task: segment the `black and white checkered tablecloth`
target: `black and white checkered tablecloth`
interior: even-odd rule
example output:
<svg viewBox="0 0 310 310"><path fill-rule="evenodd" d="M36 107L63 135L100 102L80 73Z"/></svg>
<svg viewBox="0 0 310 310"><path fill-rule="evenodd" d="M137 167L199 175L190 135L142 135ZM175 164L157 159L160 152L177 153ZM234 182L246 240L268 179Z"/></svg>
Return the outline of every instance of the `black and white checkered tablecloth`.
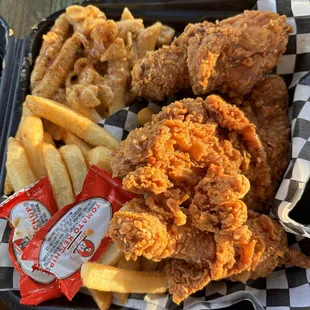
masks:
<svg viewBox="0 0 310 310"><path fill-rule="evenodd" d="M289 244L292 248L297 249L310 256L310 239L305 237L310 237L310 227L305 227L289 218L289 213L294 207L300 198L310 175L310 37L310 0L259 0L255 8L262 11L273 11L287 16L287 21L295 31L289 37L287 49L274 73L281 75L285 80L289 90L292 139L291 161L275 199L272 212L279 219L286 230L295 234L288 234ZM287 267L275 270L264 279L250 280L245 283L224 281L214 282L209 285L202 291L196 293L178 306L173 303L169 295L153 295L131 294L126 307L140 309L219 309L245 299L250 300L257 309L278 310L293 310L310 309L310 271L294 267ZM117 113L100 123L119 140L125 139L130 131L137 127L137 112L148 105L156 112L161 108L154 103L148 102L142 101ZM10 229L6 220L0 219L0 290L18 289L18 275L14 270L7 251Z"/></svg>

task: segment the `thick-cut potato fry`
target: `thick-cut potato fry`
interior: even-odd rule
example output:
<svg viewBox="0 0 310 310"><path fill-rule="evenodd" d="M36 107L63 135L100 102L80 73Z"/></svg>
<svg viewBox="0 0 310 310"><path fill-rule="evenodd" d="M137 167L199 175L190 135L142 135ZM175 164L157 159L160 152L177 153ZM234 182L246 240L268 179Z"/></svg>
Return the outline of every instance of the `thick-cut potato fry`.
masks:
<svg viewBox="0 0 310 310"><path fill-rule="evenodd" d="M152 260L148 259L144 257L141 257L140 266L141 264L141 271L155 271L157 268L159 264L159 263Z"/></svg>
<svg viewBox="0 0 310 310"><path fill-rule="evenodd" d="M44 141L44 136L43 125L41 119L37 117L33 116L26 116L23 121L20 130L20 138L25 150L31 167L37 179L39 179L47 175L44 162L42 151L42 145Z"/></svg>
<svg viewBox="0 0 310 310"><path fill-rule="evenodd" d="M94 290L89 290L90 293L95 302L100 310L108 310L110 307L112 303L113 298L113 294L110 292L105 292Z"/></svg>
<svg viewBox="0 0 310 310"><path fill-rule="evenodd" d="M96 110L95 108L89 108L85 106L82 102L82 98L78 96L76 92L68 88L66 90L66 100L68 107L69 107L76 112L84 116L93 122L98 123L102 118ZM82 86L80 85L74 85L77 86Z"/></svg>
<svg viewBox="0 0 310 310"><path fill-rule="evenodd" d="M172 41L175 34L175 30L172 28L168 26L164 25L163 24L160 30L159 36L157 38L156 47L158 48L164 45L169 45Z"/></svg>
<svg viewBox="0 0 310 310"><path fill-rule="evenodd" d="M51 183L55 200L59 209L60 209L69 204L73 202L74 196L70 179L68 172L61 155L59 151L54 147L50 144L43 143L42 149L43 151L43 155L49 179Z"/></svg>
<svg viewBox="0 0 310 310"><path fill-rule="evenodd" d="M11 137L8 140L8 145L6 166L8 178L15 192L35 182L36 178L29 164L27 156L25 150L22 145L19 141Z"/></svg>
<svg viewBox="0 0 310 310"><path fill-rule="evenodd" d="M112 172L111 170L110 163L112 159L112 154L113 150L103 146L98 146L89 151L87 155L87 159L89 166L94 165L98 166L98 167L107 171L111 173Z"/></svg>
<svg viewBox="0 0 310 310"><path fill-rule="evenodd" d="M59 141L63 139L65 130L64 129L49 121L45 119L42 119L42 120L44 131L48 132L51 136L52 136L53 140Z"/></svg>
<svg viewBox="0 0 310 310"><path fill-rule="evenodd" d="M152 116L154 113L151 108L147 107L145 108L144 108L138 112L138 122L140 126L144 126L144 125L152 120Z"/></svg>
<svg viewBox="0 0 310 310"><path fill-rule="evenodd" d="M77 53L81 45L80 41L77 34L75 34L65 42L60 52L55 60L48 70L39 84L33 89L32 94L46 98L52 98L56 94L58 89L64 84L67 76L72 69L77 57Z"/></svg>
<svg viewBox="0 0 310 310"><path fill-rule="evenodd" d="M101 60L102 62L112 60L119 59L125 57L126 57L127 53L126 46L125 48L124 40L121 38L117 38L108 48L101 58Z"/></svg>
<svg viewBox="0 0 310 310"><path fill-rule="evenodd" d="M140 58L144 57L147 51L154 51L158 36L162 27L162 23L158 22L152 25L153 26L148 27L141 32L139 34L137 40L137 47L138 57Z"/></svg>
<svg viewBox="0 0 310 310"><path fill-rule="evenodd" d="M118 36L123 39L126 40L127 36L127 33L130 32L132 33L134 37L138 37L136 36L144 29L143 20L141 19L130 19L126 20L120 21L116 23L118 27L119 33L118 31Z"/></svg>
<svg viewBox="0 0 310 310"><path fill-rule="evenodd" d="M125 7L122 13L121 17L121 21L128 20L133 20L134 18L131 12L130 11L127 7Z"/></svg>
<svg viewBox="0 0 310 310"><path fill-rule="evenodd" d="M25 102L23 105L22 114L18 129L15 136L16 139L20 140L20 129L23 123L25 117L28 116L33 116L33 114L29 108L27 106Z"/></svg>
<svg viewBox="0 0 310 310"><path fill-rule="evenodd" d="M10 181L7 175L6 175L5 179L4 188L4 195L8 195L7 196L11 194L13 191L13 189Z"/></svg>
<svg viewBox="0 0 310 310"><path fill-rule="evenodd" d="M166 292L168 286L167 277L165 274L157 272L146 272L126 270L100 264L87 262L82 265L81 272L81 276L84 286L91 289L96 289L102 291L110 291L124 293L162 293Z"/></svg>
<svg viewBox="0 0 310 310"><path fill-rule="evenodd" d="M61 147L60 150L68 170L69 174L70 175L75 195L79 194L81 192L84 180L87 173L87 166L82 153L80 149L76 145L72 144L73 145L66 145Z"/></svg>
<svg viewBox="0 0 310 310"><path fill-rule="evenodd" d="M122 257L118 263L117 266L119 268L128 270L139 271L140 269L140 257L137 258L137 260L126 260L125 257ZM120 304L124 304L127 302L129 294L127 293L123 293L115 292L114 294L116 298Z"/></svg>
<svg viewBox="0 0 310 310"><path fill-rule="evenodd" d="M95 123L92 122L87 118L78 114L71 109L67 107L47 99L35 96L28 95L26 99L28 106L32 112L36 115L44 118L72 132L90 144L96 146L103 145L112 149L116 149L119 145L119 142L106 130Z"/></svg>
<svg viewBox="0 0 310 310"><path fill-rule="evenodd" d="M97 262L101 264L113 266L116 265L121 258L124 257L124 253L118 248L114 242L111 242L111 243L109 246Z"/></svg>
<svg viewBox="0 0 310 310"><path fill-rule="evenodd" d="M49 132L44 132L44 143L48 143L54 146L55 148L56 146L52 136Z"/></svg>
<svg viewBox="0 0 310 310"><path fill-rule="evenodd" d="M42 79L47 71L50 64L54 61L62 47L70 32L71 27L66 17L66 14L61 14L56 20L54 25L49 32L45 35L43 35L43 42L40 51L40 53L36 60L31 76L31 89L34 89L37 85Z"/></svg>
<svg viewBox="0 0 310 310"><path fill-rule="evenodd" d="M82 152L85 159L86 161L88 152L93 148L83 140L72 133L68 131L66 131L65 130L63 139L64 143L68 145L71 144L77 145Z"/></svg>

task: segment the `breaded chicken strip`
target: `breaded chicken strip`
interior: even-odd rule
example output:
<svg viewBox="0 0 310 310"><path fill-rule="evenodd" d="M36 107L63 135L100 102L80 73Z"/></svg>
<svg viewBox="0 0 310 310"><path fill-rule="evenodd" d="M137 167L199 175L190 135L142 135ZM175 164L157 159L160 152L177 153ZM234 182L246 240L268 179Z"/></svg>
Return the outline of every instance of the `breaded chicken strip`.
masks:
<svg viewBox="0 0 310 310"><path fill-rule="evenodd" d="M266 160L266 154L256 133L255 126L248 120L240 109L227 103L219 96L211 95L204 100L200 98L177 101L162 109L160 113L153 116L153 121L138 129L131 132L125 141L121 142L120 147L112 159L111 166L114 176L123 177L123 185L125 189L140 194L153 194L158 195L166 192L174 188L178 189L189 195L189 206L195 194L195 187L206 175L211 165L221 167L218 176L219 184L231 178L231 184L240 182L246 184L245 178L249 174L255 184L254 192L267 192L270 188L270 169ZM244 209L241 202L233 205L238 210ZM248 184L243 192L242 197L249 189ZM198 226L200 215L196 216ZM245 176L235 177L240 174Z"/></svg>
<svg viewBox="0 0 310 310"><path fill-rule="evenodd" d="M286 22L286 17L270 12L246 11L244 13L224 20L216 24L206 22L195 24L189 24L185 29L182 35L174 40L170 47L150 53L136 63L132 72L132 85L134 92L141 96L154 100L163 100L165 96L171 95L177 91L191 86L195 94L205 94L215 90L234 96L244 95L250 92L256 83L263 78L264 74L271 71L278 63L281 56L285 50L288 40L288 36L292 29Z"/></svg>
<svg viewBox="0 0 310 310"><path fill-rule="evenodd" d="M288 96L285 82L278 75L266 78L255 86L249 95L243 98L240 108L251 122L256 125L256 129L267 155L267 159L270 170L271 185L268 191L264 189L259 190L257 183L261 182L257 177L257 169L250 169L247 175L250 181L253 190L249 192L245 198L245 201L248 206L256 211L264 212L268 212L278 187L289 161L289 143L290 128L288 116Z"/></svg>
<svg viewBox="0 0 310 310"><path fill-rule="evenodd" d="M147 55L139 61L139 65L135 66L132 71L132 78L134 82L131 90L139 96L156 99L157 100L163 100L167 95L171 95L179 90L188 88L190 87L189 80L188 70L186 62L186 54L183 48L175 46L165 46L155 52L148 52Z"/></svg>
<svg viewBox="0 0 310 310"><path fill-rule="evenodd" d="M112 239L125 254L126 258L135 260L139 255L157 261L170 257L181 259L200 268L209 268L211 263L214 268L214 276L220 271L215 268L225 268L219 263L221 259L216 253L234 248L242 256L243 247L241 248L239 242L250 247L254 249L254 243L250 245L249 238L250 234L245 225L231 232L221 235L216 235L212 233L206 233L199 230L192 225L191 218L186 209L181 209L187 216L187 220L185 224L181 226L176 225L171 221L166 219L164 215L150 210L147 205L148 202L141 198L126 203L122 209L115 213L109 227L108 234ZM223 247L224 242L226 245L226 250Z"/></svg>
<svg viewBox="0 0 310 310"><path fill-rule="evenodd" d="M216 233L203 232L193 226L192 219L187 210L183 208L183 212L187 215L186 225L178 226L171 221L165 219L165 215L149 209L143 198L126 203L122 209L115 213L110 225L108 234L112 239L125 254L127 259L136 259L139 255L157 261L167 258L173 258L168 261L166 272L168 276L169 291L173 296L174 302L179 303L192 293L201 289L211 281L227 278L234 281L244 281L265 276L283 263L289 263L305 268L310 268L310 258L295 250L290 250L287 246L287 239L285 231L279 223L265 215L261 215L249 210L247 224L228 232L224 230Z"/></svg>

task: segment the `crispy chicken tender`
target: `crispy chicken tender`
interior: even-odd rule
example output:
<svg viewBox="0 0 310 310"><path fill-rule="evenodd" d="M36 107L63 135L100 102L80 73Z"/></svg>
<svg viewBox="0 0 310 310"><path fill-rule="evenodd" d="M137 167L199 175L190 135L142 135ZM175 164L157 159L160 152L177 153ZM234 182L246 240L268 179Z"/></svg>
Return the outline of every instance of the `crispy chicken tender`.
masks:
<svg viewBox="0 0 310 310"><path fill-rule="evenodd" d="M238 246L243 245L243 251L238 250L243 254L243 259L235 255L235 260L226 259L237 253L230 250L229 246L231 243L231 239L225 240L226 236L220 236L223 240L217 239L216 256L217 258L213 266L211 263L211 268L202 268L192 263L187 262L183 260L174 258L168 261L166 268L168 279L169 292L173 295L173 301L179 303L191 294L207 285L211 280L218 280L225 277L233 281L245 281L249 279L256 279L260 277L265 277L277 267L285 263L292 264L304 268L309 268L310 264L310 258L300 252L287 248L287 238L284 230L279 223L265 215L261 215L254 212L250 211L248 215L249 219L243 227L247 227L250 232L250 239L254 248L249 247L245 241L235 242L234 251ZM225 266L219 273L215 274L216 267ZM220 261L221 256L224 260Z"/></svg>
<svg viewBox="0 0 310 310"><path fill-rule="evenodd" d="M158 195L166 192L173 188L177 188L188 194L191 200L195 194L195 187L205 176L210 166L214 165L222 168L219 178L223 181L231 177L231 184L243 183L245 189L241 197L250 189L244 176L233 177L242 174L246 176L255 169L252 180L257 180L257 187L266 192L270 186L269 166L267 165L265 153L254 126L237 107L228 104L218 96L212 95L204 100L200 98L177 101L162 109L160 113L153 116L153 120L144 126L131 132L126 140L122 142L111 163L113 175L119 177L123 177L123 185L125 189L139 194L153 194ZM243 213L244 208L243 204L234 200L225 200L227 208L234 213L233 217ZM198 223L199 214L196 218Z"/></svg>
<svg viewBox="0 0 310 310"><path fill-rule="evenodd" d="M142 199L135 199L125 204L122 209L115 213L109 227L108 234L112 239L125 254L127 259L136 259L141 256L157 261L170 257L181 259L200 268L209 268L211 263L214 268L212 275L214 278L221 277L222 270L224 267L220 262L222 258L216 252L226 251L222 245L226 243L226 248L232 250L232 246L241 251L240 245L234 242L240 242L248 245L250 233L245 226L225 235L215 235L212 233L205 233L196 228L192 225L191 218L186 209L181 209L187 216L187 220L185 224L180 226L176 225L171 220L167 219L163 213L152 210L147 206L147 202ZM249 246L254 248L253 244Z"/></svg>
<svg viewBox="0 0 310 310"><path fill-rule="evenodd" d="M279 223L265 215L249 211L247 223L231 231L205 232L198 229L193 225L191 217L187 209L181 210L188 216L185 224L181 226L176 225L173 221L166 219L163 213L152 210L146 205L145 200L142 198L126 203L122 209L116 212L110 224L108 234L112 239L125 254L127 259L136 259L139 255L157 261L167 258L172 258L167 265L167 270L169 285L169 291L173 296L174 302L179 303L195 291L201 289L211 281L226 278L235 281L253 279L265 276L283 263L290 263L304 268L310 266L310 258L295 250L290 250L287 246L287 238L284 230Z"/></svg>
<svg viewBox="0 0 310 310"><path fill-rule="evenodd" d="M211 165L204 179L201 180L195 189L195 194L189 209L194 226L203 231L216 232L220 233L233 230L239 227L246 222L247 216L247 207L241 200L248 191L251 185L245 176L240 174L230 175L225 175L223 172L223 168L219 166Z"/></svg>
<svg viewBox="0 0 310 310"><path fill-rule="evenodd" d="M165 96L173 94L179 90L188 88L190 87L189 83L188 70L186 63L186 54L184 49L174 46L165 46L155 52L147 52L146 56L140 60L138 64L133 67L132 73L133 86L131 90L139 96L157 100L163 100Z"/></svg>
<svg viewBox="0 0 310 310"><path fill-rule="evenodd" d="M251 93L243 99L242 103L239 107L251 122L256 125L256 129L267 155L267 159L270 170L270 176L271 182L268 191L264 188L261 189L256 185L265 179L263 173L259 179L257 172L261 168L249 170L247 175L254 190L249 192L245 199L247 206L255 211L268 212L272 201L289 161L289 139L290 129L288 115L288 96L285 83L282 78L275 76L266 78L255 86Z"/></svg>
<svg viewBox="0 0 310 310"><path fill-rule="evenodd" d="M153 100L163 100L167 96L181 89L191 87L196 95L203 94L216 90L234 96L244 95L250 92L256 83L279 62L280 57L286 48L291 27L286 24L286 17L271 12L245 11L244 13L224 20L216 24L206 22L188 25L181 36L175 39L171 45L163 50L148 53L145 58L138 61L134 67L132 85L135 93ZM172 70L168 68L167 63L175 65L176 69ZM182 73L188 72L187 76L180 76L182 68ZM166 61L161 61L164 54ZM178 82L181 77L183 83Z"/></svg>

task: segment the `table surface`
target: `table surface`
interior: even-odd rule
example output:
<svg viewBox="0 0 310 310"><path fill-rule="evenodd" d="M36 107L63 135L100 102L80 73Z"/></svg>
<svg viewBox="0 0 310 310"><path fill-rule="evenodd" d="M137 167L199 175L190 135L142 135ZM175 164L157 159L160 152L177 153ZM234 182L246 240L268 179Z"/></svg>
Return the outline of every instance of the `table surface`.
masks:
<svg viewBox="0 0 310 310"><path fill-rule="evenodd" d="M14 31L14 35L17 37L23 37L30 33L32 26L36 24L44 18L48 16L52 13L58 10L66 7L74 3L81 2L81 0L0 0L0 14L7 22L10 28Z"/></svg>

